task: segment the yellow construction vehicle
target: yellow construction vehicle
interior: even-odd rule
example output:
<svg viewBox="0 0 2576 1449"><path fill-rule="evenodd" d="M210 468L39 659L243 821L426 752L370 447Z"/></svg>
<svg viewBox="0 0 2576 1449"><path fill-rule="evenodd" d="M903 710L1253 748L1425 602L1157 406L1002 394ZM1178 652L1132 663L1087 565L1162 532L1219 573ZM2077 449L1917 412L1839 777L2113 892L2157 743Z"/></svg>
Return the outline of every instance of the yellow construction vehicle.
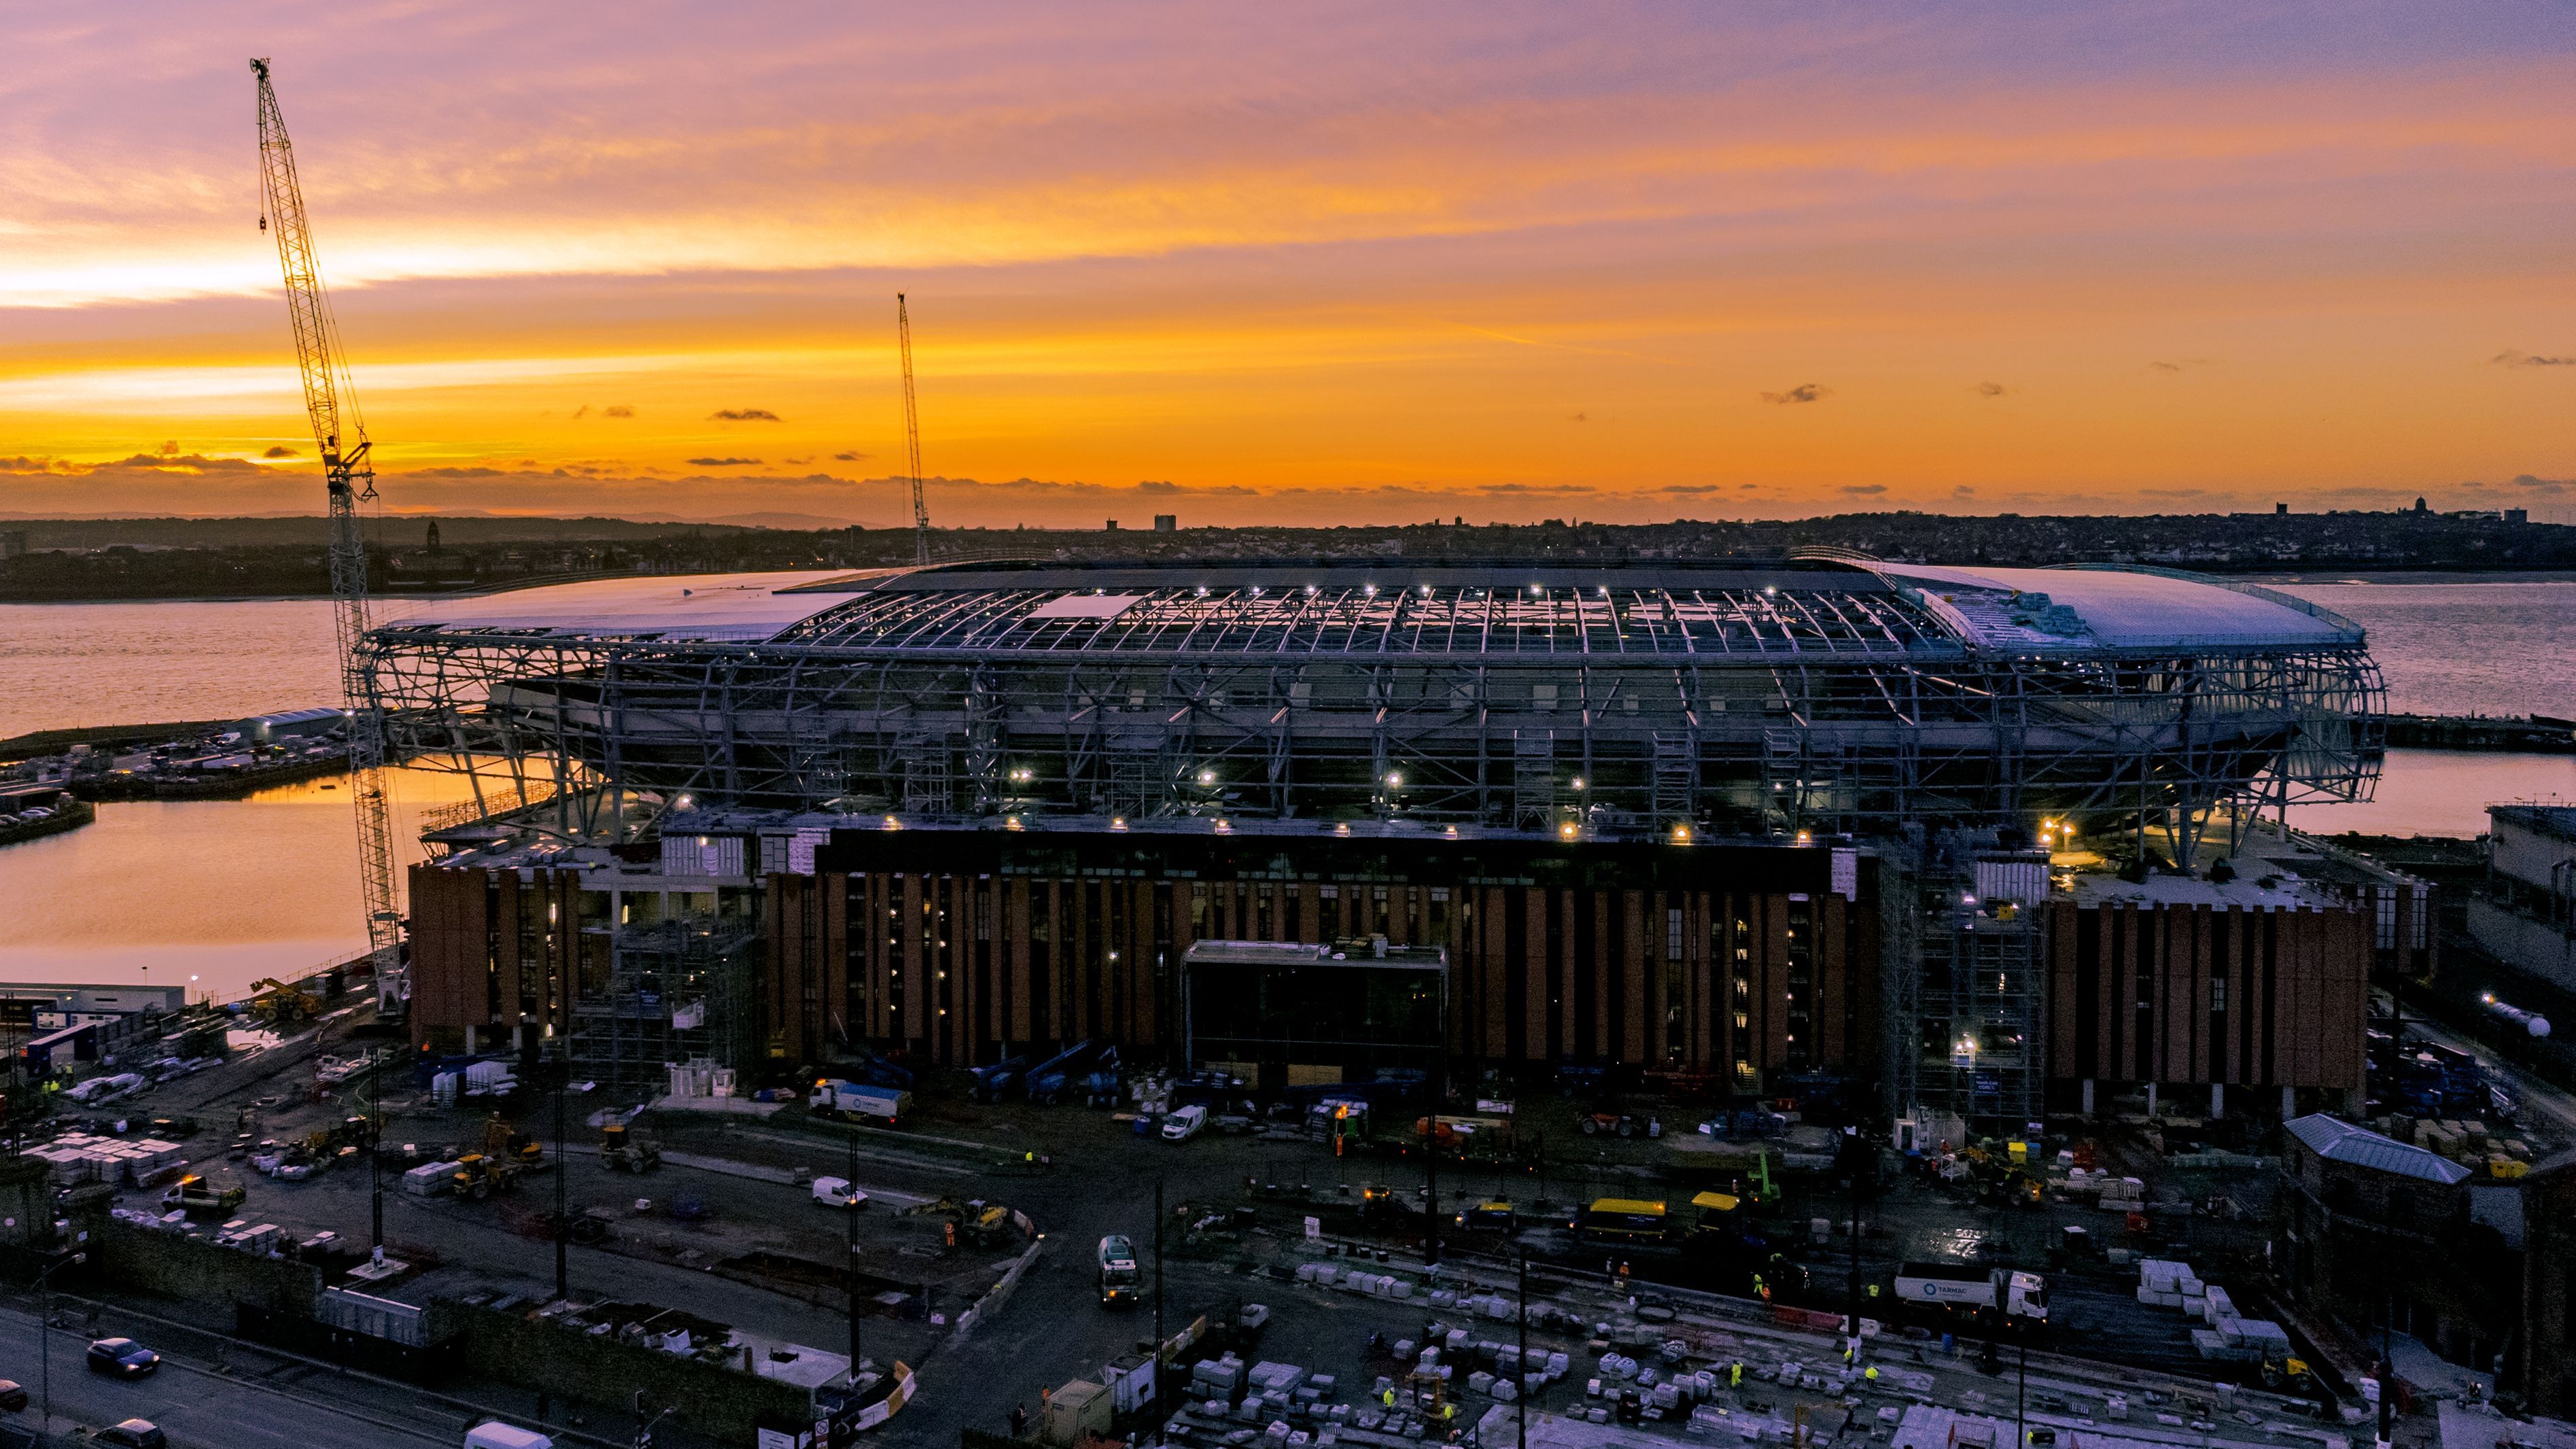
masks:
<svg viewBox="0 0 2576 1449"><path fill-rule="evenodd" d="M523 1168L536 1168L543 1159L543 1143L532 1135L517 1131L514 1125L496 1113L486 1123L482 1150L493 1157L509 1161Z"/></svg>
<svg viewBox="0 0 2576 1449"><path fill-rule="evenodd" d="M310 994L274 978L264 978L251 983L256 994L247 1002L250 1014L272 1029L283 1029L310 1019L318 1013L321 1003Z"/></svg>
<svg viewBox="0 0 2576 1449"><path fill-rule="evenodd" d="M2297 1395L2312 1395L2318 1392L2318 1382L2312 1369L2306 1361L2292 1354L2275 1355L2267 1352L2261 1367L2261 1377L2265 1388L2274 1392Z"/></svg>
<svg viewBox="0 0 2576 1449"><path fill-rule="evenodd" d="M646 1140L632 1135L625 1123L610 1123L602 1126L601 1157L603 1166L612 1171L627 1171L640 1174L658 1167L662 1159L657 1146Z"/></svg>
<svg viewBox="0 0 2576 1449"><path fill-rule="evenodd" d="M510 1191L518 1187L523 1168L519 1163L481 1153L471 1153L460 1158L453 1178L457 1195L475 1201L485 1200L495 1191Z"/></svg>
<svg viewBox="0 0 2576 1449"><path fill-rule="evenodd" d="M186 1174L162 1194L161 1205L165 1211L176 1209L191 1212L229 1212L245 1200L246 1190L238 1184L217 1187L200 1174Z"/></svg>

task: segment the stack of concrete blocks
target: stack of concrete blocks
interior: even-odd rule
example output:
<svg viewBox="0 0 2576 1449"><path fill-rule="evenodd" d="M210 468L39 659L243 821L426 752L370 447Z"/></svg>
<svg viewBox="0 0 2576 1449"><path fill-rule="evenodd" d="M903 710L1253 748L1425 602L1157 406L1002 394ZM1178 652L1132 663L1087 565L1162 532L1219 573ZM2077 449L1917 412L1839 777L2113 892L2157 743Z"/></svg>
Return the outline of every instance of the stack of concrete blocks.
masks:
<svg viewBox="0 0 2576 1449"><path fill-rule="evenodd" d="M1243 1380L1244 1364L1230 1350L1220 1359L1199 1361L1192 1369L1192 1391L1203 1397L1231 1402Z"/></svg>
<svg viewBox="0 0 2576 1449"><path fill-rule="evenodd" d="M59 1182L130 1183L139 1187L152 1186L172 1169L183 1165L179 1144L148 1138L131 1141L93 1134L69 1133L25 1154L47 1162L49 1173Z"/></svg>
<svg viewBox="0 0 2576 1449"><path fill-rule="evenodd" d="M2136 1295L2139 1302L2153 1305L2178 1308L2184 1307L2185 1296L2200 1297L2202 1285L2187 1263L2147 1258L2140 1263L2140 1281Z"/></svg>
<svg viewBox="0 0 2576 1449"><path fill-rule="evenodd" d="M1307 1374L1301 1366L1271 1361L1264 1361L1253 1365L1248 1374L1249 1389L1246 1404L1250 1405L1257 1400L1265 1417L1276 1417L1286 1414L1294 1404L1296 1392L1304 1383Z"/></svg>
<svg viewBox="0 0 2576 1449"><path fill-rule="evenodd" d="M2114 1180L2105 1173L2101 1187L2100 1206L2103 1210L2126 1213L2143 1211L2145 1186L2142 1180L2134 1177L2124 1177Z"/></svg>

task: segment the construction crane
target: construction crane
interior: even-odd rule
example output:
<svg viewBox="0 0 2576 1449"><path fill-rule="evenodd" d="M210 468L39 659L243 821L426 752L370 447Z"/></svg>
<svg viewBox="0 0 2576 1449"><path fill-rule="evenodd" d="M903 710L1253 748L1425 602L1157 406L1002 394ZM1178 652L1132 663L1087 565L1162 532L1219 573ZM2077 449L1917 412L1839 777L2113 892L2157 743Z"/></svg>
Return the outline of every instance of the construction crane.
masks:
<svg viewBox="0 0 2576 1449"><path fill-rule="evenodd" d="M380 1017L401 1016L409 998L400 961L399 920L394 901L393 858L384 766L384 729L381 706L363 650L370 619L367 567L358 506L377 497L366 431L358 409L334 315L316 261L288 135L273 89L267 58L250 60L255 79L265 227L273 218L307 413L325 471L329 519L328 559L335 607L336 640L350 727L350 768L357 813L362 891Z"/></svg>
<svg viewBox="0 0 2576 1449"><path fill-rule="evenodd" d="M929 522L925 503L906 294L898 293L898 327L912 508L916 533L916 563L925 566L930 562L928 537Z"/></svg>

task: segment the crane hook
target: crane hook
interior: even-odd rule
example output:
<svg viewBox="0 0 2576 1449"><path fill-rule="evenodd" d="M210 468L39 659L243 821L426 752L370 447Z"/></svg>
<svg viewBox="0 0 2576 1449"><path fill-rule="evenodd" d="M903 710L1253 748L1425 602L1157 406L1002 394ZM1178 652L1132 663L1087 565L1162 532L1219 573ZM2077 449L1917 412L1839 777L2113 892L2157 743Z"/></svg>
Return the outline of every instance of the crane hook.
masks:
<svg viewBox="0 0 2576 1449"><path fill-rule="evenodd" d="M266 229L266 220L263 213L258 220L259 230L264 233Z"/></svg>

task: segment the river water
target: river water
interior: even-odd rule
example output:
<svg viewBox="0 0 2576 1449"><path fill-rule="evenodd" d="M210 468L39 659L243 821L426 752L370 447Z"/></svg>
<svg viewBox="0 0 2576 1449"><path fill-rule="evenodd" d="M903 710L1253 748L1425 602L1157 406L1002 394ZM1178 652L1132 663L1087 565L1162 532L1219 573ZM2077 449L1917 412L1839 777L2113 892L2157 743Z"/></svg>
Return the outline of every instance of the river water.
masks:
<svg viewBox="0 0 2576 1449"><path fill-rule="evenodd" d="M235 996L258 976L298 971L363 950L353 810L346 789L317 782L263 792L244 802L105 803L92 827L0 850L0 981L194 981L202 989ZM133 722L233 718L338 701L328 600L0 605L0 739L37 729ZM2274 584L2362 622L2387 679L2392 710L2426 713L2565 714L2576 687L2576 579L2446 582L2293 581ZM2372 803L2293 808L2294 823L2316 832L2479 834L2488 801L2576 796L2576 757L2394 751ZM394 771L396 841L413 841L421 812L463 798L462 781L441 773Z"/></svg>

